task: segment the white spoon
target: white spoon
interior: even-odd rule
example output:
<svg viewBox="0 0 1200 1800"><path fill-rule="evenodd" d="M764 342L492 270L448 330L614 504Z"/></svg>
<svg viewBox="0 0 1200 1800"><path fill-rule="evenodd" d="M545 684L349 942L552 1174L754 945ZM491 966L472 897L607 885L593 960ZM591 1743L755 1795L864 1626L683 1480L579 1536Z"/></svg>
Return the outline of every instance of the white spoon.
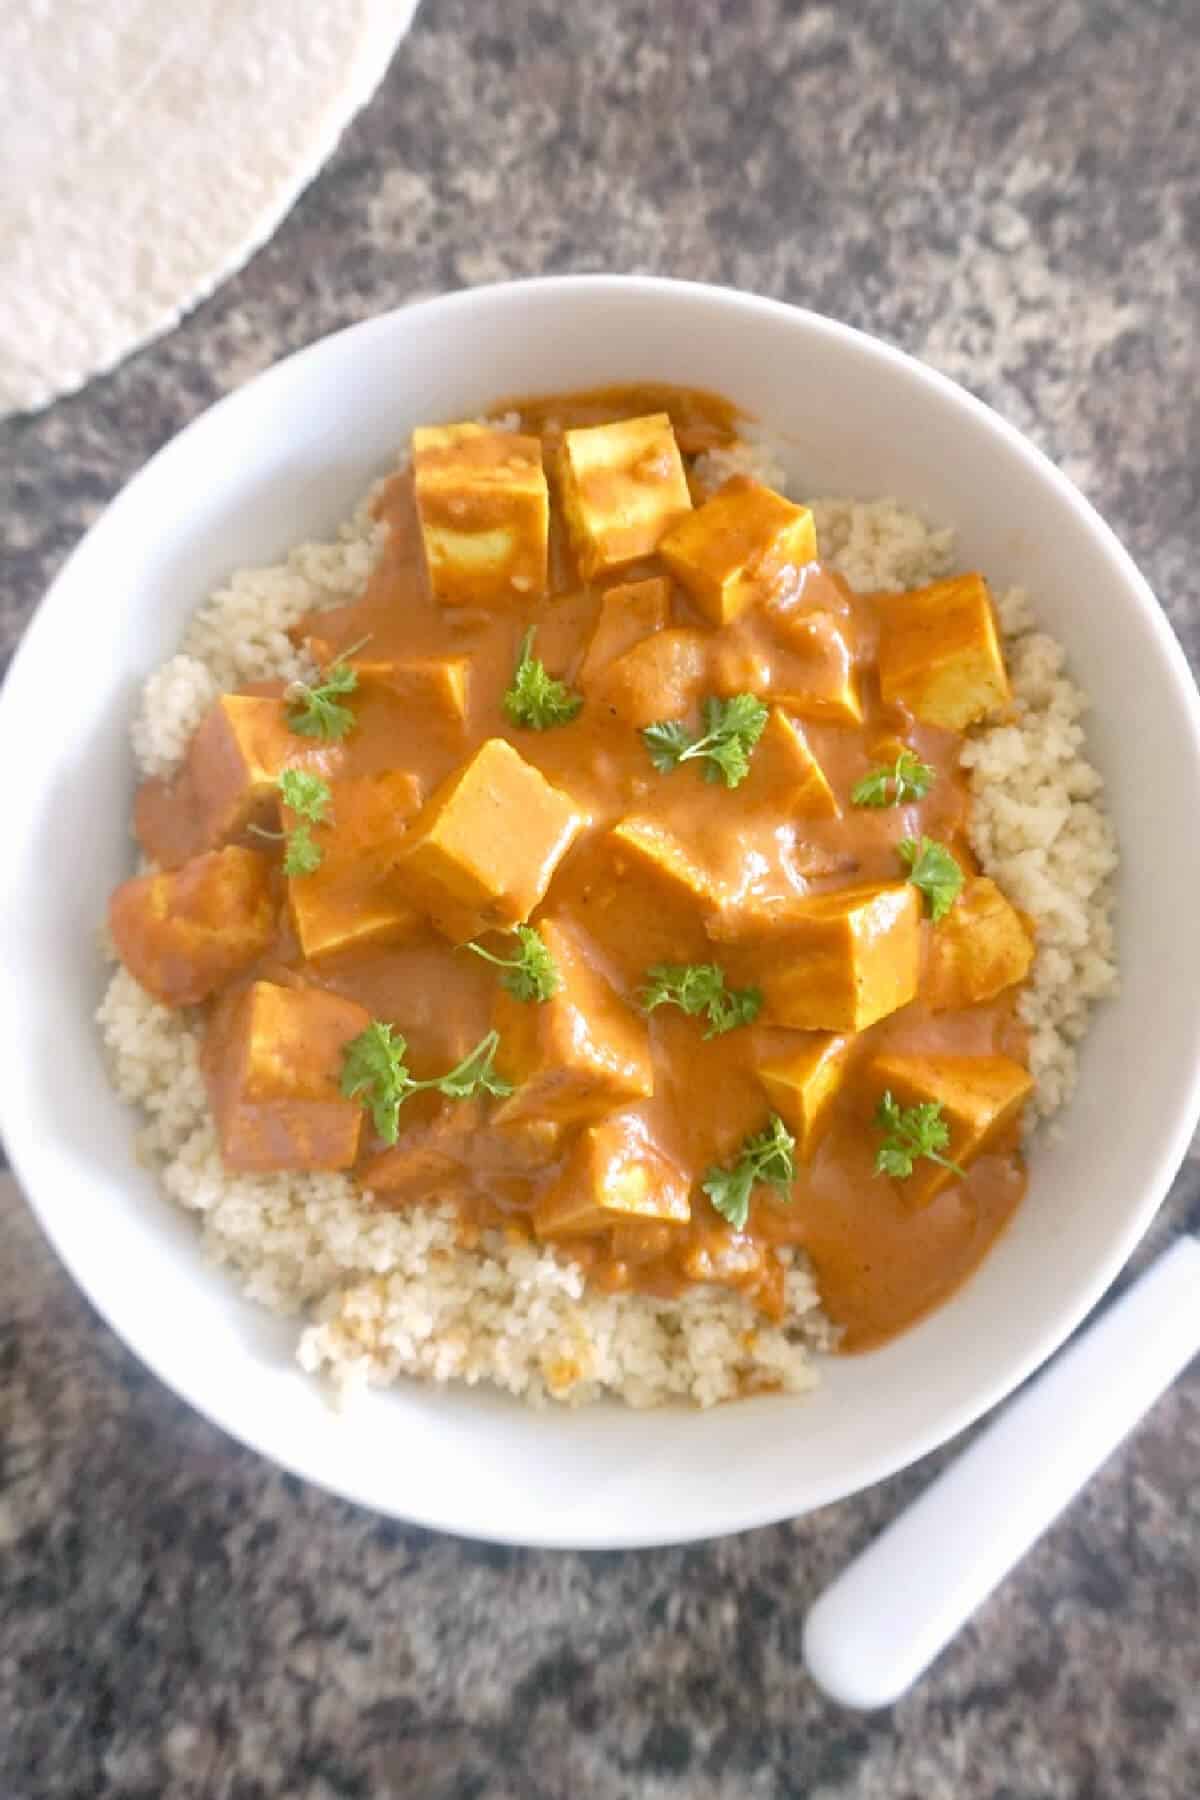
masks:
<svg viewBox="0 0 1200 1800"><path fill-rule="evenodd" d="M810 1675L831 1698L853 1708L869 1709L890 1705L906 1691L1200 1349L1200 1238L1184 1235L1005 1409L943 1473L817 1599L805 1620L804 1655Z"/></svg>

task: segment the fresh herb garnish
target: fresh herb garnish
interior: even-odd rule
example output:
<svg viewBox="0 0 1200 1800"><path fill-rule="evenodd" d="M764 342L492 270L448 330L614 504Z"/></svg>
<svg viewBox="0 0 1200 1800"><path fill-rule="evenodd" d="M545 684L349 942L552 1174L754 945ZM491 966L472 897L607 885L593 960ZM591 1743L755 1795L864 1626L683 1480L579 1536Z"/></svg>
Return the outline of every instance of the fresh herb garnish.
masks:
<svg viewBox="0 0 1200 1800"><path fill-rule="evenodd" d="M768 719L768 707L754 695L742 692L726 700L713 696L705 700L702 710L703 732L694 737L681 721L659 721L641 731L655 769L667 773L688 760L704 759L704 777L712 783L723 779L727 788L736 788L749 772L750 756L760 737Z"/></svg>
<svg viewBox="0 0 1200 1800"><path fill-rule="evenodd" d="M301 822L287 832L270 831L255 825L249 826L254 835L284 843L283 872L288 877L302 877L313 873L323 862L323 850L312 837L311 823L326 822L332 796L328 784L320 777L303 770L287 769L280 774L277 784L283 803L300 816Z"/></svg>
<svg viewBox="0 0 1200 1800"><path fill-rule="evenodd" d="M358 685L358 674L344 659L362 646L361 642L323 671L320 679L315 685L297 681L289 688L285 697L288 703L287 722L292 732L324 741L340 741L354 727L355 715L350 707L342 703L342 698L355 692Z"/></svg>
<svg viewBox="0 0 1200 1800"><path fill-rule="evenodd" d="M941 1102L926 1102L903 1108L887 1090L880 1099L873 1122L886 1135L876 1154L876 1172L900 1179L908 1179L912 1174L915 1160L923 1157L962 1176L965 1171L943 1154L950 1141L949 1129L942 1117Z"/></svg>
<svg viewBox="0 0 1200 1800"><path fill-rule="evenodd" d="M318 775L300 769L286 769L280 775L277 782L284 804L301 817L314 823L325 822L332 797L328 783Z"/></svg>
<svg viewBox="0 0 1200 1800"><path fill-rule="evenodd" d="M284 875L293 878L311 875L323 862L323 849L313 840L308 823L301 823L286 835L283 868Z"/></svg>
<svg viewBox="0 0 1200 1800"><path fill-rule="evenodd" d="M747 1222L752 1189L759 1182L770 1183L785 1201L791 1201L790 1185L795 1178L794 1150L796 1142L777 1113L772 1113L764 1131L746 1139L735 1163L729 1168L714 1166L708 1170L702 1187L716 1209L735 1230L742 1230Z"/></svg>
<svg viewBox="0 0 1200 1800"><path fill-rule="evenodd" d="M763 995L757 987L726 989L724 971L716 964L677 965L655 964L646 971L646 984L638 997L646 1013L663 1004L677 1005L689 1017L707 1013L709 1028L704 1035L710 1038L751 1022L757 1017L763 1003Z"/></svg>
<svg viewBox="0 0 1200 1800"><path fill-rule="evenodd" d="M535 928L523 924L516 926L514 934L518 941L518 954L512 958L499 957L472 940L463 946L474 954L504 970L501 985L518 1000L543 1002L551 998L560 985L560 978L551 953Z"/></svg>
<svg viewBox="0 0 1200 1800"><path fill-rule="evenodd" d="M568 723L576 717L583 703L582 696L571 691L564 682L550 677L543 663L531 654L536 629L532 625L523 637L511 684L503 696L504 711L515 725L541 731Z"/></svg>
<svg viewBox="0 0 1200 1800"><path fill-rule="evenodd" d="M348 1100L360 1097L371 1113L376 1133L390 1145L397 1141L399 1109L416 1092L434 1090L454 1099L467 1099L484 1092L500 1097L513 1093L512 1085L494 1073L493 1062L500 1041L498 1031L489 1031L465 1059L443 1076L421 1081L414 1080L406 1064L407 1039L389 1024L376 1020L344 1047L340 1091Z"/></svg>
<svg viewBox="0 0 1200 1800"><path fill-rule="evenodd" d="M923 799L936 779L935 769L924 763L910 750L902 750L893 765L876 767L854 787L851 793L851 801L854 806L866 808L885 808Z"/></svg>
<svg viewBox="0 0 1200 1800"><path fill-rule="evenodd" d="M486 1034L468 1056L446 1074L431 1082L414 1084L414 1090L424 1087L434 1087L446 1096L456 1099L470 1099L483 1092L498 1097L506 1097L514 1091L513 1084L497 1075L493 1069L494 1058L500 1042L499 1032L493 1030Z"/></svg>
<svg viewBox="0 0 1200 1800"><path fill-rule="evenodd" d="M962 888L965 878L961 867L945 846L923 835L920 841L907 837L897 844L897 852L909 871L907 879L924 894L930 918L937 924L950 909Z"/></svg>

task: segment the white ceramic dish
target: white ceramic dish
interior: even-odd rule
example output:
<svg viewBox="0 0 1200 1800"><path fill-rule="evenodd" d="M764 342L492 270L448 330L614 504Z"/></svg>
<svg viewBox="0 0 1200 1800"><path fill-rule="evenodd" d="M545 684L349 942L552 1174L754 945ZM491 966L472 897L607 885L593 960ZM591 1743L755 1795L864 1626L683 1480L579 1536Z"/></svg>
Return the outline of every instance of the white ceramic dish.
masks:
<svg viewBox="0 0 1200 1800"><path fill-rule="evenodd" d="M204 415L150 463L98 522L60 575L24 640L0 701L0 761L6 780L6 872L0 899L0 1114L9 1155L50 1239L101 1313L162 1380L236 1437L303 1476L371 1507L449 1531L528 1544L616 1547L700 1538L802 1513L879 1480L966 1426L1047 1356L1102 1293L1147 1225L1184 1153L1200 1107L1200 954L1194 925L1200 870L1200 709L1185 659L1150 591L1108 528L1045 458L966 392L880 343L811 314L725 291L645 279L581 277L475 290L396 312L333 337L282 363ZM763 1398L710 1412L635 1413L612 1407L535 1413L493 1393L404 1386L339 1417L289 1359L294 1330L247 1303L201 1257L192 1227L133 1160L133 1119L109 1090L91 1017L105 978L92 943L109 888L129 870L128 812L135 778L126 732L139 681L177 647L187 613L236 565L275 560L292 542L330 530L417 422L473 414L497 396L640 377L691 382L724 391L792 442L795 474L814 491L893 496L959 528L962 557L1003 583L1025 581L1095 702L1091 747L1106 777L1125 862L1119 914L1123 994L1096 1016L1062 1141L1038 1146L1027 1205L977 1277L935 1317L871 1356L831 1361L813 1398Z"/></svg>

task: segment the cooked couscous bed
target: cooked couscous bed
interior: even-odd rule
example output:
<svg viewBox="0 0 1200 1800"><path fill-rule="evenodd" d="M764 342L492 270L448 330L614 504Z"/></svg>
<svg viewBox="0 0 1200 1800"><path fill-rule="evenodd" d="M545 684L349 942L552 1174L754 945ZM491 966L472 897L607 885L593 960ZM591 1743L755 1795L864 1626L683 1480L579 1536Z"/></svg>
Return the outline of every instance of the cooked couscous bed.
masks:
<svg viewBox="0 0 1200 1800"><path fill-rule="evenodd" d="M1028 1128L1067 1102L1090 1006L1116 986L1110 903L1116 848L1083 740L1084 701L1022 592L992 594L983 573L955 568L953 538L890 503L798 498L770 452L715 398L659 387L516 403L501 418L419 430L401 468L376 486L334 542L301 546L279 567L238 572L195 616L180 654L149 678L132 737L143 780L134 814L144 867L112 897L110 936L121 959L99 1013L119 1092L145 1115L138 1143L171 1199L198 1215L206 1247L254 1300L300 1317L299 1361L343 1390L406 1376L492 1383L531 1400L715 1403L753 1391L806 1389L818 1351L869 1349L945 1299L978 1263L1022 1200Z"/></svg>

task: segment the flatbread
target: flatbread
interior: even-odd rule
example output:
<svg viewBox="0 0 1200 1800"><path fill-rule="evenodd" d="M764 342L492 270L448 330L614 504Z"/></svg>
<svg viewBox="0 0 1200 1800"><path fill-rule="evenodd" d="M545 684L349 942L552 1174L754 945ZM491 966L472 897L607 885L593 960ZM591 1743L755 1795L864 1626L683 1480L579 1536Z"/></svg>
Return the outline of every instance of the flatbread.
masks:
<svg viewBox="0 0 1200 1800"><path fill-rule="evenodd" d="M334 147L345 125L375 89L416 8L414 0L104 0L8 0L0 6L0 413L36 408L74 389L174 323L262 244Z"/></svg>

